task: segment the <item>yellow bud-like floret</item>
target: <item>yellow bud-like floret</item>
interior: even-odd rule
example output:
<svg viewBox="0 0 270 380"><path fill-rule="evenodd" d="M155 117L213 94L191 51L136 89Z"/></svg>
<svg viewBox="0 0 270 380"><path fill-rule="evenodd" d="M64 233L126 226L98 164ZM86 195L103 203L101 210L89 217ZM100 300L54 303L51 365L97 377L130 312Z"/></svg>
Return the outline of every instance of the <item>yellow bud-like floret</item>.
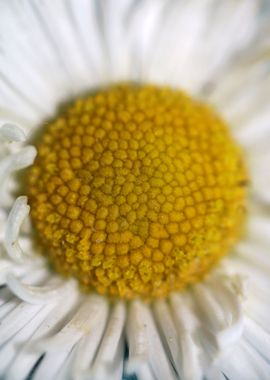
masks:
<svg viewBox="0 0 270 380"><path fill-rule="evenodd" d="M233 140L224 121L205 105L192 99L180 91L153 86L118 85L78 100L56 119L44 127L44 132L37 146L38 155L27 177L27 188L31 209L31 216L44 252L55 269L62 274L76 277L84 289L92 290L115 297L131 299L139 296L145 298L162 297L200 279L231 247L241 233L245 212L245 206L247 175L240 150Z"/></svg>

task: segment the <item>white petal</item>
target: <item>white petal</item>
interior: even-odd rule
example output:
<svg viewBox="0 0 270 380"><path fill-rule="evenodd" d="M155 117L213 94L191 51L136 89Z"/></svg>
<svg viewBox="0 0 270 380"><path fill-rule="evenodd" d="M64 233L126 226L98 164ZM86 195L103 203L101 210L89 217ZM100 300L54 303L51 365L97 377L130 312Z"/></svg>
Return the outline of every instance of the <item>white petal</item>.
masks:
<svg viewBox="0 0 270 380"><path fill-rule="evenodd" d="M55 379L56 375L68 357L75 344L82 338L85 338L78 347L78 352L81 356L81 361L78 362L79 357L73 364L75 373L85 366L90 361L91 363L91 358L95 351L103 332L104 324L104 317L106 321L107 315L106 310L107 306L107 302L104 298L97 296L88 296L82 303L75 315L70 320L56 335L38 342L38 347L43 351L49 351L35 373L35 379ZM87 339L88 336L93 338L93 342ZM87 348L87 351L83 351L83 348ZM101 323L99 326L99 320Z"/></svg>
<svg viewBox="0 0 270 380"><path fill-rule="evenodd" d="M107 302L104 298L97 296L88 296L82 303L76 314L71 319L63 328L59 333L52 337L39 343L39 346L42 348L53 352L58 351L65 347L72 348L75 343L82 337L90 333L98 317L102 314L106 307Z"/></svg>
<svg viewBox="0 0 270 380"><path fill-rule="evenodd" d="M126 310L124 302L118 302L114 307L110 314L108 323L103 337L91 372L91 376L96 379L104 379L109 377L112 369L119 360L117 359L117 355L120 346L123 346L124 342L120 340L122 340L124 327L126 316Z"/></svg>
<svg viewBox="0 0 270 380"><path fill-rule="evenodd" d="M153 372L148 364L142 363L138 368L136 372L136 376L137 376L139 380L156 380L156 378L153 373Z"/></svg>
<svg viewBox="0 0 270 380"><path fill-rule="evenodd" d="M236 2L232 0L221 2L213 0L199 1L193 0L188 2L176 1L169 2L159 32L155 49L149 59L147 78L152 82L167 83L173 86L178 86L197 93L222 70L234 54L245 46L250 40L254 34L256 25L256 15L259 4L255 4L252 0Z"/></svg>
<svg viewBox="0 0 270 380"><path fill-rule="evenodd" d="M156 44L158 44L158 31L161 27L163 21L164 13L166 10L166 1L158 0L146 0L142 2L135 2L133 5L132 10L129 14L128 30L132 52L131 62L132 68L132 76L134 75L135 80L143 82L148 81L147 74L147 70L151 56L151 55L155 49Z"/></svg>
<svg viewBox="0 0 270 380"><path fill-rule="evenodd" d="M174 294L171 297L171 303L172 311L174 319L178 334L178 337L181 349L181 369L180 376L182 376L184 380L194 380L201 379L202 375L203 375L200 354L200 350L197 344L194 339L194 333L197 326L197 322L195 317L185 301L180 295Z"/></svg>
<svg viewBox="0 0 270 380"><path fill-rule="evenodd" d="M133 0L118 0L117 3L113 0L101 0L99 4L101 8L101 18L104 37L104 43L107 55L109 76L110 79L118 81L125 80L132 80L132 53L130 50L130 44L126 28L129 16L132 12Z"/></svg>
<svg viewBox="0 0 270 380"><path fill-rule="evenodd" d="M124 340L123 335L122 335L119 342L118 341L117 349L116 353L115 353L113 361L112 361L105 366L101 367L100 365L98 373L95 371L94 373L90 372L91 376L91 379L96 380L101 380L105 379L110 378L113 380L118 380L122 379L123 370L124 354Z"/></svg>
<svg viewBox="0 0 270 380"><path fill-rule="evenodd" d="M181 357L181 340L178 334L169 306L165 300L157 300L153 306L154 310L156 319L160 330L163 335L163 339L170 353L175 367L179 375L183 373Z"/></svg>
<svg viewBox="0 0 270 380"><path fill-rule="evenodd" d="M7 83L0 79L0 96L1 100L2 116L16 121L25 125L29 124L34 125L40 123L40 116L38 112L32 105L28 103L25 99L17 90L13 88Z"/></svg>
<svg viewBox="0 0 270 380"><path fill-rule="evenodd" d="M47 338L58 331L61 326L66 323L66 320L70 318L70 314L78 302L78 295L74 293L65 299L65 302L57 303L53 308L49 314L43 321L33 334L30 339L25 341L25 345L21 349L11 366L8 370L6 375L8 380L21 380L21 378L26 378L28 374L31 369L41 356L43 352L36 349L37 343L39 340Z"/></svg>
<svg viewBox="0 0 270 380"><path fill-rule="evenodd" d="M146 363L149 355L149 343L147 337L147 326L145 322L146 319L145 314L145 310L139 302L133 302L130 306L127 323L126 330L127 328L127 337L129 348L129 358L127 367L127 371L131 373L133 372L144 363Z"/></svg>
<svg viewBox="0 0 270 380"><path fill-rule="evenodd" d="M129 356L126 370L130 373L136 372L141 365L148 363L157 379L177 379L169 361L167 353L163 346L150 309L147 305L139 301L133 301L128 312L127 331L127 336L129 347Z"/></svg>
<svg viewBox="0 0 270 380"><path fill-rule="evenodd" d="M41 310L41 305L32 305L22 302L21 302L6 316L2 319L1 323L0 334L0 344L4 343L8 340L14 335L25 325Z"/></svg>
<svg viewBox="0 0 270 380"><path fill-rule="evenodd" d="M98 307L97 308L93 301L92 309L89 313L89 319L91 319L91 324L89 327L89 331L80 341L76 348L75 358L72 365L72 373L75 380L80 379L83 374L89 370L93 360L105 329L106 324L108 315L108 305L105 299L100 299Z"/></svg>
<svg viewBox="0 0 270 380"><path fill-rule="evenodd" d="M72 92L75 93L81 92L93 85L93 73L86 61L78 40L78 35L74 26L71 15L68 3L66 1L60 0L55 4L52 4L51 1L46 0L41 3L34 0L34 7L44 27L46 33L50 41L53 46L54 52L58 57L62 65L62 69L66 72L67 78L72 87Z"/></svg>
<svg viewBox="0 0 270 380"><path fill-rule="evenodd" d="M243 341L233 349L228 357L224 358L220 365L221 369L230 380L248 379L253 380L268 380L269 378L270 369L269 364L265 362L259 354L249 346L246 342Z"/></svg>
<svg viewBox="0 0 270 380"><path fill-rule="evenodd" d="M49 305L38 311L36 315L31 319L29 323L25 326L11 339L1 348L0 353L0 376L5 376L5 380L9 377L5 374L11 365L17 353L18 347L19 347L26 342L36 329L41 323L48 315L53 306ZM23 312L22 317L23 319ZM28 369L29 371L29 366ZM21 377L21 372L20 375Z"/></svg>
<svg viewBox="0 0 270 380"><path fill-rule="evenodd" d="M269 361L270 349L270 334L264 330L261 326L252 319L248 317L245 317L245 325L244 336L249 343L267 360Z"/></svg>
<svg viewBox="0 0 270 380"><path fill-rule="evenodd" d="M77 0L70 0L71 14L74 20L76 30L79 36L79 43L81 46L82 53L86 57L88 65L94 73L92 80L103 83L105 78L105 72L106 62L104 48L104 42L100 30L100 17L98 13L98 3L93 1L81 0L79 6Z"/></svg>
<svg viewBox="0 0 270 380"><path fill-rule="evenodd" d="M219 301L222 308L225 317L224 324L221 329L216 335L217 342L220 349L225 350L225 348L230 347L238 342L242 335L244 326L243 325L243 319L242 300L239 295L235 288L235 281L233 276L231 280L230 276L224 276L224 279L221 273L216 276L216 279L212 275L209 285L214 289L215 297ZM239 284L237 285L242 289L245 285ZM238 281L241 281L241 277L238 277ZM245 280L243 278L243 283Z"/></svg>

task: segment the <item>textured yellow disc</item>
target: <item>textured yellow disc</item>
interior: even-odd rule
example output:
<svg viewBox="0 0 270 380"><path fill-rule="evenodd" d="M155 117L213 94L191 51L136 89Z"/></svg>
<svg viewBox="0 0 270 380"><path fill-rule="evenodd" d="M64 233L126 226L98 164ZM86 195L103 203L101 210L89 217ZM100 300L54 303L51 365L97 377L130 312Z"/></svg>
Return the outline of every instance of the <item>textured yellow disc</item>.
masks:
<svg viewBox="0 0 270 380"><path fill-rule="evenodd" d="M84 288L113 296L130 299L138 296L149 298L162 296L200 279L220 257L227 253L240 234L244 214L247 177L240 150L233 141L225 123L207 106L197 102L181 92L152 86L119 85L78 100L56 119L44 127L44 133L39 141L37 158L29 173L27 181L32 220L45 253L53 267L59 272L76 277Z"/></svg>

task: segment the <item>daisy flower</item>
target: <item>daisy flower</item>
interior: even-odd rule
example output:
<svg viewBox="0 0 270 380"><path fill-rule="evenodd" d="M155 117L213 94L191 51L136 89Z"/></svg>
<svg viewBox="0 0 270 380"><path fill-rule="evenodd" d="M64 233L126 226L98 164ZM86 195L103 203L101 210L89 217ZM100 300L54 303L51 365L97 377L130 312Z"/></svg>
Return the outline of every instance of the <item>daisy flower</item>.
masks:
<svg viewBox="0 0 270 380"><path fill-rule="evenodd" d="M267 2L250 0L1 0L0 5L0 366L0 378L8 380L84 380L118 380L125 378L144 380L268 380L270 376L269 280L270 266L269 149L270 133L269 88L269 20Z"/></svg>

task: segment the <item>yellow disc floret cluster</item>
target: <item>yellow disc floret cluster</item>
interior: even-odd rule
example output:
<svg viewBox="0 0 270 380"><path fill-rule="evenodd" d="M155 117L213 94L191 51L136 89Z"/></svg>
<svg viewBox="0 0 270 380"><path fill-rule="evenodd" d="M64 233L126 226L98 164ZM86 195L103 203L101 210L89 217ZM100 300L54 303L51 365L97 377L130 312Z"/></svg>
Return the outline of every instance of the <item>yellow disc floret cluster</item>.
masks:
<svg viewBox="0 0 270 380"><path fill-rule="evenodd" d="M44 133L37 145L38 153L36 160L28 174L27 185L33 223L37 231L37 235L51 264L58 272L76 277L84 288L115 297L130 299L139 296L145 298L160 297L200 279L220 257L227 253L240 234L244 214L247 176L241 153L231 137L225 123L208 107L190 98L182 92L154 86L139 86L124 84L105 89L88 97L79 99L57 118L44 127Z"/></svg>

